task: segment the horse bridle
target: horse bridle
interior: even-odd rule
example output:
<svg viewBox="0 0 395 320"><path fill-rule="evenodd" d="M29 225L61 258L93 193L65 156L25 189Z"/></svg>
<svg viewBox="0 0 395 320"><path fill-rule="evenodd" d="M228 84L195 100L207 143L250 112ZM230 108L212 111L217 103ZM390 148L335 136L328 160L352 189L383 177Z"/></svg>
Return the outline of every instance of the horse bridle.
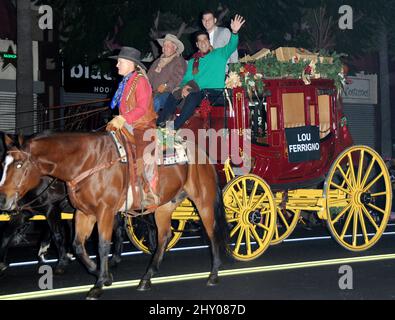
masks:
<svg viewBox="0 0 395 320"><path fill-rule="evenodd" d="M19 209L18 204L20 193L20 189L27 175L28 168L26 167L18 184L16 187L15 198L16 210L19 211L23 210L26 205L33 203L42 193L36 197L36 199L34 199L20 208ZM11 150L6 153L9 154L16 153L20 153L24 154L27 158L27 160L23 163L29 162L38 170L40 170L38 166L33 160L31 157L31 154L23 150ZM46 192L44 191L48 189L46 188L45 188L43 192ZM53 182L48 186L49 187Z"/></svg>

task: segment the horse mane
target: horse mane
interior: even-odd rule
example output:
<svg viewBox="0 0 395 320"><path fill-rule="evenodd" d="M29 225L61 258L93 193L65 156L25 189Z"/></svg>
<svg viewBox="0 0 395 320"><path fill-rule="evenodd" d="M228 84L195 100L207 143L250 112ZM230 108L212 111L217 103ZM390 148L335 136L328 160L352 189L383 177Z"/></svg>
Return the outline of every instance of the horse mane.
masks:
<svg viewBox="0 0 395 320"><path fill-rule="evenodd" d="M99 135L108 134L105 132L100 132L88 131L90 132L82 131L60 131L50 130L46 130L44 131L36 134L30 137L29 140L35 140L52 137L55 136L69 136L88 135Z"/></svg>
<svg viewBox="0 0 395 320"><path fill-rule="evenodd" d="M102 135L106 135L109 133L105 132L96 132L92 131L88 132L80 131L63 131L45 130L45 131L32 135L32 136L24 141L22 148L26 147L26 144L30 142L48 138L55 137L75 137L83 135L95 135L97 136Z"/></svg>

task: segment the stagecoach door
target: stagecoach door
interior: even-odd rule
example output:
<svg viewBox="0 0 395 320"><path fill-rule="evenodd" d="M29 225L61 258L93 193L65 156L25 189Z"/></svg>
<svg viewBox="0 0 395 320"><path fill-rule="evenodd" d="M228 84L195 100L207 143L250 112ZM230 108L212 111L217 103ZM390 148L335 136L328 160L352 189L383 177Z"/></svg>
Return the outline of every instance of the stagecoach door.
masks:
<svg viewBox="0 0 395 320"><path fill-rule="evenodd" d="M283 179L316 177L323 167L327 167L332 161L332 157L335 148L334 139L330 138L334 129L331 123L333 123L334 109L334 96L326 91L319 90L314 86L296 86L292 88L284 88L281 93L280 114L280 125L283 130L283 148L284 152L281 163L281 169L280 173Z"/></svg>

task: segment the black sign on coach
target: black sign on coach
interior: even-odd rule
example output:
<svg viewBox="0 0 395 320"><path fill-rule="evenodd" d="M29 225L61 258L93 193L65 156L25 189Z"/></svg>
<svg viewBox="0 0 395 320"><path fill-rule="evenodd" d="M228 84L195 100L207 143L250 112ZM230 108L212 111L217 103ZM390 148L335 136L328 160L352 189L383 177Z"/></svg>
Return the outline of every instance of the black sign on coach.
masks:
<svg viewBox="0 0 395 320"><path fill-rule="evenodd" d="M320 152L320 146L319 127L315 126L304 126L306 127L290 128L285 129L286 136L288 148L288 157L290 163L296 163L313 160L319 160L321 155Z"/></svg>

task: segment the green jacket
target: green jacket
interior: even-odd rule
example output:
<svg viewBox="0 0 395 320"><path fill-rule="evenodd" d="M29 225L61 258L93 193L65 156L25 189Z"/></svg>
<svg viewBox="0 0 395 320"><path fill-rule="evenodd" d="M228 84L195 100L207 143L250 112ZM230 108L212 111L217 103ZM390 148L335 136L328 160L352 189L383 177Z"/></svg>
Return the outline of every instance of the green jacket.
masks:
<svg viewBox="0 0 395 320"><path fill-rule="evenodd" d="M225 73L227 61L232 54L237 49L238 43L238 35L232 33L228 44L224 47L215 49L201 59L200 57L199 66L199 70L197 74L193 75L192 73L194 58L189 59L186 72L180 86L183 87L188 81L193 80L197 83L200 89L208 89L225 88Z"/></svg>

